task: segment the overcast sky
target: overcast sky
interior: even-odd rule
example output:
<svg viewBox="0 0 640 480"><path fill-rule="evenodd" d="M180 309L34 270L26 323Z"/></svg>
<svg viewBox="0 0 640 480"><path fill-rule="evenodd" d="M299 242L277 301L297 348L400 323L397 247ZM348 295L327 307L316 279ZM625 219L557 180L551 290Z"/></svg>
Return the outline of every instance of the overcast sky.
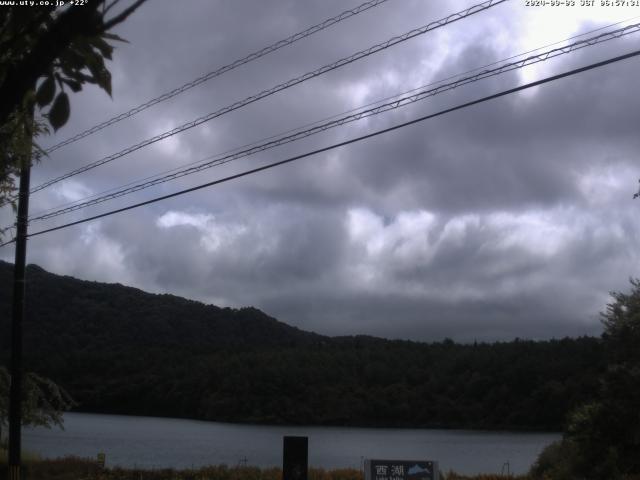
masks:
<svg viewBox="0 0 640 480"><path fill-rule="evenodd" d="M153 292L166 292L222 306L254 306L291 325L329 335L361 334L429 341L449 337L461 341L596 335L601 331L598 313L604 309L612 290L628 291L629 277L640 276L640 200L633 200L640 176L639 93L640 59L632 59L482 104L241 179L29 240L28 261L53 272L89 280L121 283ZM525 7L524 0L512 0L269 97L32 195L30 212L35 213L254 142L388 97L640 14L640 8ZM358 4L360 0L191 0L185 1L151 0L115 31L131 43L119 45L109 66L113 76L113 99L92 86L73 96L71 119L62 130L40 141L45 147ZM389 0L379 6L235 70L58 151L33 168L32 186L368 47L479 2L467 1ZM373 117L94 207L29 226L33 232L171 192L368 133L556 73L640 48L638 33L521 70L477 82L397 110ZM0 258L13 262L13 247L3 247ZM2 225L13 222L9 209L0 211Z"/></svg>

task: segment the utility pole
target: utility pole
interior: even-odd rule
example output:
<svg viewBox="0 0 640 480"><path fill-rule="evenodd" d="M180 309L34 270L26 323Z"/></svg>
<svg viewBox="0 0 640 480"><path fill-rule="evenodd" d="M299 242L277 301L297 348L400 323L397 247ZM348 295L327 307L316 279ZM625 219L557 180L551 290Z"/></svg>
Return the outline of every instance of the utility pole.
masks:
<svg viewBox="0 0 640 480"><path fill-rule="evenodd" d="M31 155L31 145L28 149L29 154L25 154L21 160L17 217L16 228L17 228L14 267L13 298L11 332L11 373L9 415L9 449L8 453L9 475L9 480L21 480L21 437L23 368L22 363L22 328L24 319L25 303L25 282L28 210L30 183ZM33 108L32 106L29 130L28 140L31 144L33 137Z"/></svg>

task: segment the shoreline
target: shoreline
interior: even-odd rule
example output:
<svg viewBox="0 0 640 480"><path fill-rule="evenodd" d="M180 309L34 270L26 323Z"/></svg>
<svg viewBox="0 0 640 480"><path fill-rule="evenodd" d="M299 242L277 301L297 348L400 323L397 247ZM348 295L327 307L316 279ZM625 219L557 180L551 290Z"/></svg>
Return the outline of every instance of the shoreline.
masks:
<svg viewBox="0 0 640 480"><path fill-rule="evenodd" d="M406 425L370 424L333 424L277 423L261 422L253 420L239 421L210 420L201 418L189 417L163 416L89 411L75 409L64 413L87 415L156 419L201 422L209 424L229 425L230 426L267 427L316 428L333 428L337 429L344 428L370 430L435 430L454 432L467 432L487 434L530 434L553 435L561 435L561 430L556 431L543 429L530 429L511 427L495 429L454 426L440 426L436 425L426 426L419 425L415 426Z"/></svg>

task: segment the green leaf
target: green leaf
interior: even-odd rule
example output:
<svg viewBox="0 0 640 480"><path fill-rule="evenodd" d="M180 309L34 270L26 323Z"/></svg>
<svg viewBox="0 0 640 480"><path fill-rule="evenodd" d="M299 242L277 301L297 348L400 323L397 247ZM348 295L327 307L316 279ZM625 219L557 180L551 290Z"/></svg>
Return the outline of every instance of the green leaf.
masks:
<svg viewBox="0 0 640 480"><path fill-rule="evenodd" d="M94 84L98 82L91 76L78 71L64 71L63 69L63 73L71 80L73 80L80 84L89 83Z"/></svg>
<svg viewBox="0 0 640 480"><path fill-rule="evenodd" d="M76 80L68 78L62 78L62 82L63 82L70 87L73 92L79 92L82 88L82 86L80 82Z"/></svg>
<svg viewBox="0 0 640 480"><path fill-rule="evenodd" d="M111 75L108 69L104 68L102 75L100 86L110 95L108 96L112 96L112 92Z"/></svg>
<svg viewBox="0 0 640 480"><path fill-rule="evenodd" d="M111 74L105 66L103 57L92 49L87 49L85 52L85 56L86 66L92 75L98 85L102 88L111 96Z"/></svg>
<svg viewBox="0 0 640 480"><path fill-rule="evenodd" d="M36 101L39 107L41 108L47 105L52 102L55 94L56 89L54 77L51 75L49 75L37 90L36 95Z"/></svg>
<svg viewBox="0 0 640 480"><path fill-rule="evenodd" d="M106 42L101 38L101 37L97 36L90 39L90 43L97 49L99 50L103 57L112 60L112 53L114 48Z"/></svg>
<svg viewBox="0 0 640 480"><path fill-rule="evenodd" d="M68 120L70 113L70 108L69 99L66 93L62 92L58 94L48 114L50 123L54 129L55 132L64 125Z"/></svg>
<svg viewBox="0 0 640 480"><path fill-rule="evenodd" d="M111 40L118 41L125 43L130 43L130 42L115 34L106 32L102 34L102 36L103 38Z"/></svg>
<svg viewBox="0 0 640 480"><path fill-rule="evenodd" d="M40 162L43 157L48 157L49 155L46 150L43 149L37 142L33 141L32 142L32 155L36 162Z"/></svg>
<svg viewBox="0 0 640 480"><path fill-rule="evenodd" d="M60 57L61 63L63 68L70 69L81 69L85 67L85 59L83 53L79 52L77 48L71 48L67 49Z"/></svg>

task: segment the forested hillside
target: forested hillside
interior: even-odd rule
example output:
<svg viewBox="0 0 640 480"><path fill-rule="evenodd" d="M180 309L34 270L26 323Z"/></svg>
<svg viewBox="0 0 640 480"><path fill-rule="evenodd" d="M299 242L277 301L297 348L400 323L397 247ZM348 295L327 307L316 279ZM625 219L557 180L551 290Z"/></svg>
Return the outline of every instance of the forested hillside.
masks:
<svg viewBox="0 0 640 480"><path fill-rule="evenodd" d="M302 331L276 320L254 308L232 309L215 307L169 295L154 295L126 286L83 281L51 274L35 266L28 266L28 311L25 326L25 352L27 368L49 377L64 386L80 404L78 409L85 411L186 417L228 421L303 424L373 425L560 430L567 411L591 396L597 387L596 377L605 367L600 339L584 338L536 342L519 340L506 343L460 345L449 341L429 343L384 340L365 336L332 338ZM0 329L1 363L8 361L12 265L0 261Z"/></svg>

